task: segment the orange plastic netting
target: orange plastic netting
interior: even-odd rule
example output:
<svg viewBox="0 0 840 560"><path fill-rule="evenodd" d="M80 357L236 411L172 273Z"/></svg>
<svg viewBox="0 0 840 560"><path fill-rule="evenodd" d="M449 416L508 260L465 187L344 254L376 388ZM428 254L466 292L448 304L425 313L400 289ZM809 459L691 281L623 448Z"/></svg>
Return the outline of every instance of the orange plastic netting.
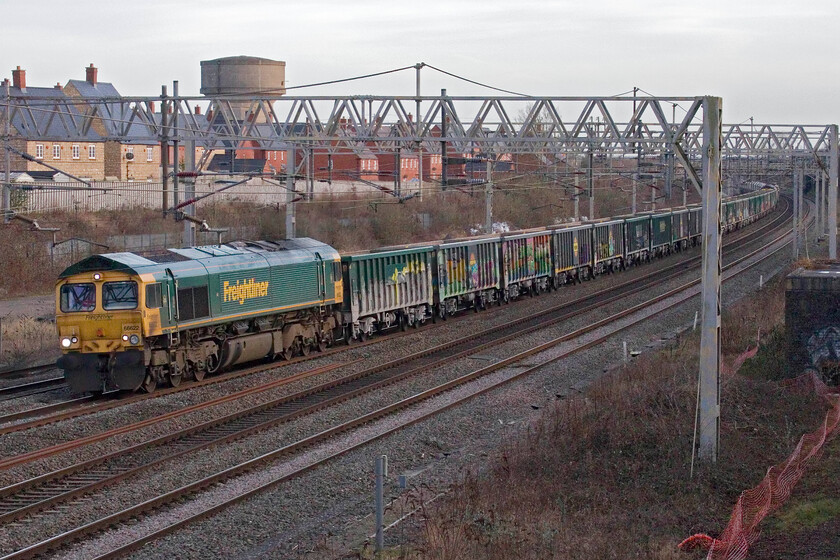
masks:
<svg viewBox="0 0 840 560"><path fill-rule="evenodd" d="M840 426L840 392L825 385L814 371L783 383L789 388L799 391L815 392L828 400L831 406L821 427L813 432L803 435L794 451L785 462L771 467L759 485L742 493L735 506L730 521L720 537L716 539L704 534L693 535L679 544L680 549L686 551L698 548L708 549L707 560L741 560L746 558L748 549L759 536L758 526L765 517L780 507L789 497L794 486L802 477L809 462L819 457L826 443L837 434Z"/></svg>

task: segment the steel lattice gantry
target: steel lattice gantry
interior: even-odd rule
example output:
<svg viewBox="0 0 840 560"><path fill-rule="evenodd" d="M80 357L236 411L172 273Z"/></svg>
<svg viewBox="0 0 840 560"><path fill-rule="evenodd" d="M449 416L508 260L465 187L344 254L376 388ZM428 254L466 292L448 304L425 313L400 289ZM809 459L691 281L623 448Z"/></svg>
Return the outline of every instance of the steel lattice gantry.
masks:
<svg viewBox="0 0 840 560"><path fill-rule="evenodd" d="M0 109L0 121L6 124L4 139L9 154L9 122L15 122L20 136L37 139L50 126L59 128L66 140L81 139L93 128L106 140L158 143L183 142L210 149L233 149L256 142L261 149L293 149L304 145L330 151L370 149L376 151L419 150L435 153L480 153L487 155L525 153L561 154L586 152L610 155L659 152L678 158L703 198L703 267L699 451L702 458L715 462L718 448L719 418L721 234L720 230L721 158L748 155L806 156L829 160L829 205L830 257L836 258L836 210L838 167L838 126L722 124L722 99L715 97L465 97L438 96L256 97L167 97L164 90L160 97L127 97L98 99L13 97L7 93ZM195 107L205 107L205 114L196 114Z"/></svg>
<svg viewBox="0 0 840 560"><path fill-rule="evenodd" d="M698 155L702 145L702 97L441 97L398 97L376 96L320 97L129 97L85 99L25 96L11 97L0 104L0 120L23 123L22 135L32 138L43 137L47 129L59 129L66 140L83 139L96 123L105 140L157 143L163 138L191 142L208 149L233 147L245 141L256 141L265 149L279 148L291 143L303 143L335 150L354 148L363 143L382 152L415 148L422 142L432 151L437 151L444 140L454 151L496 153L570 152L585 148L601 153L655 152L665 144L680 144L685 155ZM829 126L751 124L723 125L723 153L804 154L829 154ZM677 121L675 108L679 106L681 118ZM204 114L196 114L195 108L204 108Z"/></svg>

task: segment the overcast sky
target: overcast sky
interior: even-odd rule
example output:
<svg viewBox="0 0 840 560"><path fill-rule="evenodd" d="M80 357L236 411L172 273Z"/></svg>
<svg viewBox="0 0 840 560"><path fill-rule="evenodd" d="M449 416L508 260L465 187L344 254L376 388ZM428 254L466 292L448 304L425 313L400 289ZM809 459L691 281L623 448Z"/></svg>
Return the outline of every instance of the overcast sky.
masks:
<svg viewBox="0 0 840 560"><path fill-rule="evenodd" d="M286 61L287 85L292 86L356 76L425 62L446 71L501 88L538 96L615 95L637 87L656 96L718 95L724 98L724 122L742 122L753 116L756 122L817 124L840 123L840 3L836 0L728 0L682 1L554 0L506 2L498 0L426 0L418 2L317 0L307 1L231 0L115 2L40 0L36 10L26 1L2 0L0 71L6 78L17 65L26 69L28 86L49 86L72 79L84 79L84 67L91 63L99 68L99 80L112 82L123 95L159 95L161 86L179 80L181 95L198 95L201 60L244 54ZM414 70L374 79L295 91L295 95L414 94ZM443 87L451 95L501 95L426 69L422 76L422 95L438 95Z"/></svg>

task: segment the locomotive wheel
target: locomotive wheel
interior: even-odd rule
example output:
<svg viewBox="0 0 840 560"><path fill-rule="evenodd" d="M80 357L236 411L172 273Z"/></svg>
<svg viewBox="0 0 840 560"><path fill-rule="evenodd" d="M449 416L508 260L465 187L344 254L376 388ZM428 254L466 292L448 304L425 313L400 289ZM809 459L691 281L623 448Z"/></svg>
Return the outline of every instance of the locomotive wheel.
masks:
<svg viewBox="0 0 840 560"><path fill-rule="evenodd" d="M309 356L311 349L311 348L310 344L306 343L302 343L302 345L301 352L303 356Z"/></svg>
<svg viewBox="0 0 840 560"><path fill-rule="evenodd" d="M193 376L194 374L195 381L201 381L205 378L206 372L206 370L197 368L196 367L193 371Z"/></svg>
<svg viewBox="0 0 840 560"><path fill-rule="evenodd" d="M180 372L176 373L170 373L169 378L170 385L173 387L177 387L181 384L182 376Z"/></svg>
<svg viewBox="0 0 840 560"><path fill-rule="evenodd" d="M318 347L318 351L322 353L326 351L328 345L327 344L326 339L325 341L322 337L318 342L317 349Z"/></svg>
<svg viewBox="0 0 840 560"><path fill-rule="evenodd" d="M147 374L141 386L142 390L147 393L153 393L157 387L157 383L151 375L147 373Z"/></svg>
<svg viewBox="0 0 840 560"><path fill-rule="evenodd" d="M359 340L362 342L364 342L368 340L369 337L366 331L361 331L359 335Z"/></svg>
<svg viewBox="0 0 840 560"><path fill-rule="evenodd" d="M216 354L212 354L207 357L206 370L202 370L201 374L203 378L205 372L208 372L212 374L217 372L219 368L220 364L220 360Z"/></svg>
<svg viewBox="0 0 840 560"><path fill-rule="evenodd" d="M289 348L280 353L280 356L286 361L291 361L293 357L294 353L292 347Z"/></svg>

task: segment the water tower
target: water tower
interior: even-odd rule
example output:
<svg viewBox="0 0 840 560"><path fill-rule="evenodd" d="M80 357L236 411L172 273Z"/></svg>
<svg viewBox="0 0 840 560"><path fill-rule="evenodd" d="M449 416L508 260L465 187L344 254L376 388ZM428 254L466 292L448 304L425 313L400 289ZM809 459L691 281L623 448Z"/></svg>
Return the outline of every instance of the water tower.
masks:
<svg viewBox="0 0 840 560"><path fill-rule="evenodd" d="M234 56L200 62L201 68L201 94L209 96L233 95L255 97L275 97L285 94L285 62L250 56ZM251 103L244 102L231 104L237 118L245 120ZM265 115L259 115L258 122L265 122Z"/></svg>

